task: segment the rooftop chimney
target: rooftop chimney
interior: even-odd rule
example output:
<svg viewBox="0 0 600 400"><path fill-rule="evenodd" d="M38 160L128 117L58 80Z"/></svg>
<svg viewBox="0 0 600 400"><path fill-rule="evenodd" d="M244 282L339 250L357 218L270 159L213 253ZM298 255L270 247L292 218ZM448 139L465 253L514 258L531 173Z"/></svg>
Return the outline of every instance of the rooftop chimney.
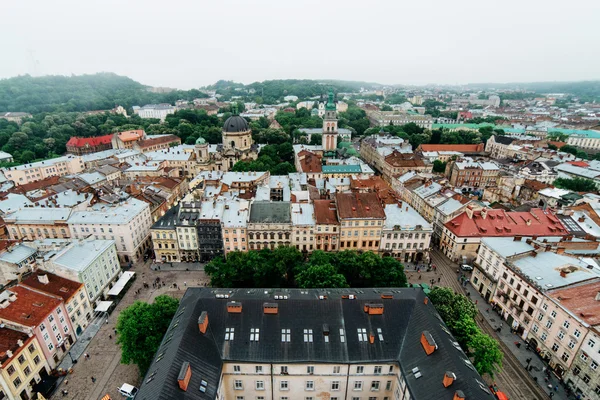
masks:
<svg viewBox="0 0 600 400"><path fill-rule="evenodd" d="M369 336L369 340L370 344L373 344L375 339L375 337L372 331L371 333L370 331Z"/></svg>
<svg viewBox="0 0 600 400"><path fill-rule="evenodd" d="M192 372L191 367L189 362L183 362L178 376L178 382L179 386L183 391L187 391L188 385L191 378Z"/></svg>
<svg viewBox="0 0 600 400"><path fill-rule="evenodd" d="M585 220L585 216L582 215L582 216L578 218L578 222L584 222Z"/></svg>
<svg viewBox="0 0 600 400"><path fill-rule="evenodd" d="M519 243L522 239L522 237L520 236L515 236L513 240L514 241L518 241Z"/></svg>
<svg viewBox="0 0 600 400"><path fill-rule="evenodd" d="M364 312L369 314L370 315L382 315L384 310L384 308L383 304L365 304L364 307Z"/></svg>
<svg viewBox="0 0 600 400"><path fill-rule="evenodd" d="M466 399L465 395L461 390L457 390L454 395L453 400L464 400Z"/></svg>
<svg viewBox="0 0 600 400"><path fill-rule="evenodd" d="M427 355L431 354L437 349L437 345L431 334L427 331L423 331L422 334L420 342L424 349Z"/></svg>
<svg viewBox="0 0 600 400"><path fill-rule="evenodd" d="M443 384L446 388L450 386L456 379L456 375L453 373L449 371L447 371L444 376L443 380Z"/></svg>
<svg viewBox="0 0 600 400"><path fill-rule="evenodd" d="M597 301L600 301L600 291L598 291L595 297L596 302Z"/></svg>
<svg viewBox="0 0 600 400"><path fill-rule="evenodd" d="M558 247L556 251L556 254L564 254L565 250L565 247Z"/></svg>
<svg viewBox="0 0 600 400"><path fill-rule="evenodd" d="M47 274L42 274L44 275L38 275L38 281L41 283L46 285L49 284L49 279Z"/></svg>
<svg viewBox="0 0 600 400"><path fill-rule="evenodd" d="M227 309L228 313L241 313L242 311L242 304L238 302L232 301L227 303Z"/></svg>
<svg viewBox="0 0 600 400"><path fill-rule="evenodd" d="M200 316L198 320L198 324L200 332L203 334L205 334L207 330L208 326L208 316L206 311L203 311Z"/></svg>

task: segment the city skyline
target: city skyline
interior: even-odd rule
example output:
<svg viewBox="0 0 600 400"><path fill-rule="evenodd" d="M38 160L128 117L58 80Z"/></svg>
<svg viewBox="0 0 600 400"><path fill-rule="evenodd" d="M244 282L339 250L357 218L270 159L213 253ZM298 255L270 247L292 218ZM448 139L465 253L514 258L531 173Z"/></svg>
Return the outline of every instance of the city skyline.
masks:
<svg viewBox="0 0 600 400"><path fill-rule="evenodd" d="M124 4L111 1L96 5L64 0L58 5L36 1L25 4L10 3L5 10L6 22L0 28L0 35L13 38L3 45L3 54L12 62L0 65L0 79L23 74L40 75L76 75L107 71L126 76L150 86L164 86L185 89L207 85L223 79L246 83L281 78L317 79L334 78L348 80L410 85L494 82L574 81L599 79L600 58L587 50L593 48L599 32L594 22L600 12L600 4L585 0L577 0L575 5L562 9L544 2L544 9L536 2L521 3L511 2L491 12L472 0L465 0L451 4L436 2L409 4L381 1L366 9L336 1L323 4L315 1L299 4L280 4L265 0L249 4L233 1L196 4L188 1L176 8L167 8L157 2ZM23 29L19 24L25 19L29 21L29 29Z"/></svg>

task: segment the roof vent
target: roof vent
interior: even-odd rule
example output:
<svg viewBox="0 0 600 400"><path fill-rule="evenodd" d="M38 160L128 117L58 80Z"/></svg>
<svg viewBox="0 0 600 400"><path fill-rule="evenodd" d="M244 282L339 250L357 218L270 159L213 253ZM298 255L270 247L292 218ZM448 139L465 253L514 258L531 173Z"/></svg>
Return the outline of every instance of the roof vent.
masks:
<svg viewBox="0 0 600 400"><path fill-rule="evenodd" d="M364 312L369 314L370 315L382 315L384 310L384 308L383 304L365 304L364 307Z"/></svg>
<svg viewBox="0 0 600 400"><path fill-rule="evenodd" d="M232 301L227 303L227 309L228 313L241 313L242 311L242 304L238 302Z"/></svg>
<svg viewBox="0 0 600 400"><path fill-rule="evenodd" d="M207 330L208 326L208 315L206 311L203 311L200 316L198 320L198 324L200 332L203 334L205 334Z"/></svg>
<svg viewBox="0 0 600 400"><path fill-rule="evenodd" d="M265 303L264 302L263 307L264 314L278 314L278 304L276 303Z"/></svg>
<svg viewBox="0 0 600 400"><path fill-rule="evenodd" d="M191 367L189 362L183 362L178 376L178 382L179 386L183 391L187 391L187 389L192 373Z"/></svg>
<svg viewBox="0 0 600 400"><path fill-rule="evenodd" d="M431 334L427 331L423 331L422 333L420 342L424 349L427 355L428 355L432 354L436 349L437 351L437 345Z"/></svg>
<svg viewBox="0 0 600 400"><path fill-rule="evenodd" d="M443 384L446 388L450 386L456 379L456 375L453 373L449 371L447 371L444 376L443 380Z"/></svg>
<svg viewBox="0 0 600 400"><path fill-rule="evenodd" d="M464 400L466 399L465 395L461 390L457 390L454 395L453 400Z"/></svg>

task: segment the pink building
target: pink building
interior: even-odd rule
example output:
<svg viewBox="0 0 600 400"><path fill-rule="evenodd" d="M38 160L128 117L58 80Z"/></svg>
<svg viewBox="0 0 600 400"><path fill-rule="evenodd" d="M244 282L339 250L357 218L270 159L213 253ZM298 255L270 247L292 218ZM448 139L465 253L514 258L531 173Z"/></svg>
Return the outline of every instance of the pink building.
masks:
<svg viewBox="0 0 600 400"><path fill-rule="evenodd" d="M64 356L74 342L74 332L66 309L62 299L44 294L35 290L22 286L16 286L0 294L0 320L8 327L16 330L34 334L38 340L51 368L55 367Z"/></svg>

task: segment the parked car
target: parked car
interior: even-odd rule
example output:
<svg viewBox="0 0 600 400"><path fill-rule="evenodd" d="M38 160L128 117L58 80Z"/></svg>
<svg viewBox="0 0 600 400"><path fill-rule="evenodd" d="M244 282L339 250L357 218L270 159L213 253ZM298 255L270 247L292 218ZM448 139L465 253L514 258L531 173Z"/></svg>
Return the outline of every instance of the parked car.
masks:
<svg viewBox="0 0 600 400"><path fill-rule="evenodd" d="M130 384L124 383L118 390L120 394L131 399L133 399L136 395L139 389Z"/></svg>
<svg viewBox="0 0 600 400"><path fill-rule="evenodd" d="M461 265L461 267L462 271L472 271L473 269L473 267L469 265L465 264Z"/></svg>

